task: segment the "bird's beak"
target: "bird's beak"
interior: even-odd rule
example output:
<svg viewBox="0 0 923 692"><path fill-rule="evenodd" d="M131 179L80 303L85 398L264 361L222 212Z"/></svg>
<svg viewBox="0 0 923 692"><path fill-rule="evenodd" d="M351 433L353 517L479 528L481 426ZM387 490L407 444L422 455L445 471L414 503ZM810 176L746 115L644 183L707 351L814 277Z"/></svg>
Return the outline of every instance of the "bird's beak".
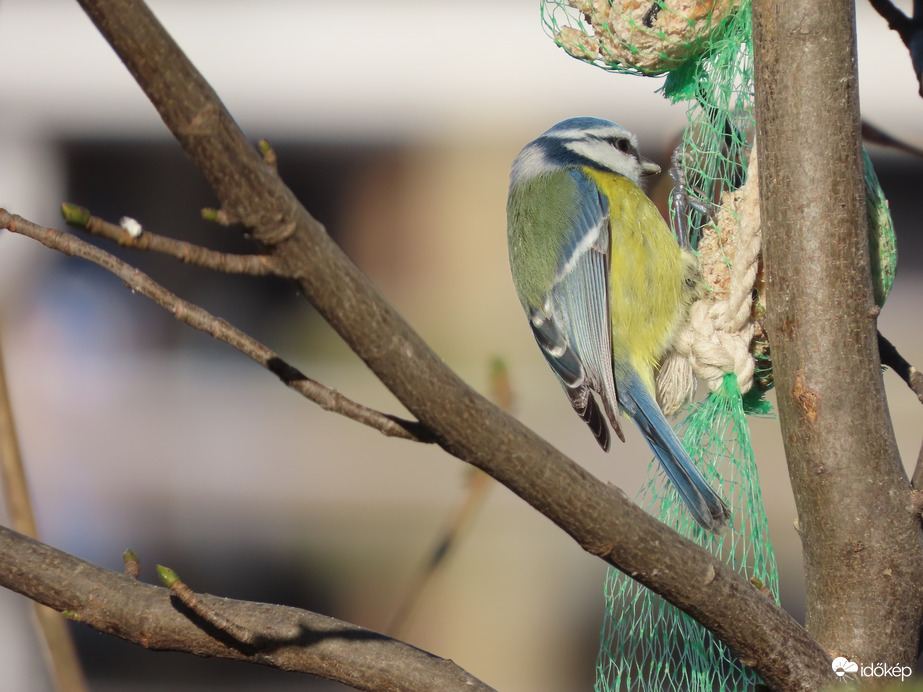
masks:
<svg viewBox="0 0 923 692"><path fill-rule="evenodd" d="M639 157L639 161L641 165L641 175L644 176L652 175L660 173L661 169L659 165L652 161L643 157Z"/></svg>

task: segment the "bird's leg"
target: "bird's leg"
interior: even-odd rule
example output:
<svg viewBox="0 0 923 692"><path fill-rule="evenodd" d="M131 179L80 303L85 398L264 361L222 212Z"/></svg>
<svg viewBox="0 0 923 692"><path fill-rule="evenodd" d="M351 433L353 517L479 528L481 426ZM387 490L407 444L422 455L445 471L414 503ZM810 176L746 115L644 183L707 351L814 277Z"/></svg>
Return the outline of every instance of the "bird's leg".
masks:
<svg viewBox="0 0 923 692"><path fill-rule="evenodd" d="M687 250L692 249L692 233L698 231L705 219L713 217L714 206L702 200L702 191L688 183L685 160L687 154L681 143L674 151L671 157L671 166L669 173L674 183L673 191L671 195L673 208L675 216L675 231L680 247ZM694 211L704 218L698 220L694 225L690 226L690 216Z"/></svg>

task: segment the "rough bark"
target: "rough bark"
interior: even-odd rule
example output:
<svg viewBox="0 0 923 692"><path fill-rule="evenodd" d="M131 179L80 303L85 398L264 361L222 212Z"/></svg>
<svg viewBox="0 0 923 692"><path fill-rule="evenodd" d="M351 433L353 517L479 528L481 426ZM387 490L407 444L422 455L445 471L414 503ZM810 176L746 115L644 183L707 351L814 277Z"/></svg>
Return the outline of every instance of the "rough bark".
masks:
<svg viewBox="0 0 923 692"><path fill-rule="evenodd" d="M923 539L919 517L910 512L911 489L898 454L885 397L876 336L877 309L872 296L860 139L854 4L832 0L793 3L782 0L754 0L756 102L768 326L783 437L798 513L807 583L807 629L828 652L862 663L915 664L923 605Z"/></svg>

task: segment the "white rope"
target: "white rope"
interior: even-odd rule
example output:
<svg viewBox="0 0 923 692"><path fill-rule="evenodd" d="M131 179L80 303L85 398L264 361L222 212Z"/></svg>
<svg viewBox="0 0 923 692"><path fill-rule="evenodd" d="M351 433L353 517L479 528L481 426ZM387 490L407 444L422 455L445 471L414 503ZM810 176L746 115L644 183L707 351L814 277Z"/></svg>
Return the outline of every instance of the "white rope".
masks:
<svg viewBox="0 0 923 692"><path fill-rule="evenodd" d="M705 382L711 391L717 390L726 374L735 373L741 392L746 393L752 386L755 362L750 351L755 326L751 317L753 290L758 272L761 244L757 161L755 146L751 152L746 183L738 189L722 195L720 207L712 224L705 228L698 248L704 283L709 290L690 306L686 321L679 329L658 374L658 397L665 414L672 415L694 397L697 378Z"/></svg>

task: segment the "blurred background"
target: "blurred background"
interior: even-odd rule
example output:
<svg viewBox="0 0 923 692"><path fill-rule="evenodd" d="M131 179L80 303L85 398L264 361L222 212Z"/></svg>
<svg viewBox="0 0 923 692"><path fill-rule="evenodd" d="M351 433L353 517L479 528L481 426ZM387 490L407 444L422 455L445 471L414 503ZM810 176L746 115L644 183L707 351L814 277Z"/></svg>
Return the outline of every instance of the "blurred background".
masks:
<svg viewBox="0 0 923 692"><path fill-rule="evenodd" d="M142 579L155 582L154 563L171 565L195 590L306 608L385 631L405 590L471 480L467 467L435 448L391 439L311 405L246 358L178 322L95 267L5 232L0 237L0 334L42 535L49 544L119 571L122 551L130 546L142 560ZM437 352L475 388L488 392L490 359L499 355L510 364L516 415L598 476L634 494L642 482L650 453L633 427L626 443L605 456L568 405L532 340L509 280L504 233L508 166L523 144L565 116L594 115L613 119L639 134L643 153L664 163L685 122L685 109L655 94L662 81L606 73L570 58L543 33L537 0L446 2L356 0L347 4L302 0L150 0L152 8L223 99L249 137L273 142L282 176L305 204ZM0 205L39 223L60 228L59 204L72 201L113 222L128 214L152 230L226 250L249 251L239 232L201 222L199 210L217 202L119 61L74 1L1 0L4 57L0 65ZM499 690L532 692L590 689L602 614L604 566L503 487L493 487L468 533L421 599L404 639L457 663ZM172 289L260 339L306 374L364 403L398 415L402 409L287 282L214 275L165 259L108 247ZM194 690L220 683L227 690L344 688L277 670L147 651L76 626L76 639L94 690ZM870 149L896 221L900 260L897 279L880 327L912 363L923 364L920 328L923 254L918 207L923 161L879 148ZM923 147L923 106L905 47L862 1L858 6L861 102L865 119L909 143ZM757 418L752 425L785 606L801 619L804 605L800 554L777 420ZM4 590L0 595L0 688L28 692L49 689L25 599ZM919 402L890 371L885 376L902 455L912 469L923 432Z"/></svg>

